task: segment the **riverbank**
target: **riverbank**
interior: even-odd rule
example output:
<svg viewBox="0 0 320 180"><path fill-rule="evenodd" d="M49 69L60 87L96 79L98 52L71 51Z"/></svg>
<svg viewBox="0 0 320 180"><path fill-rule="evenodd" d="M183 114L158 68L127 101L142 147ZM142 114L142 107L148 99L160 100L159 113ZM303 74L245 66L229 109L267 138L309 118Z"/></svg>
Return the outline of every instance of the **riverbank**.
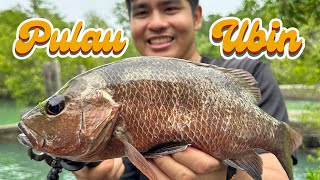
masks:
<svg viewBox="0 0 320 180"><path fill-rule="evenodd" d="M0 141L6 141L11 140L9 141L16 140L17 142L17 137L19 133L18 127L17 124L11 124L9 125L1 125L0 128Z"/></svg>

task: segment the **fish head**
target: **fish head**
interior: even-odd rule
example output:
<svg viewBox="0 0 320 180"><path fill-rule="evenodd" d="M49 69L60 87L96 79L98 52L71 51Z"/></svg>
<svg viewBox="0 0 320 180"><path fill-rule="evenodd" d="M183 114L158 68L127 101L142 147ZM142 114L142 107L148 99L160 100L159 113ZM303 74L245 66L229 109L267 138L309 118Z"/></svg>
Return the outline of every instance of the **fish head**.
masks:
<svg viewBox="0 0 320 180"><path fill-rule="evenodd" d="M23 116L18 126L22 133L18 137L20 143L37 150L58 157L63 157L72 160L79 161L86 157L92 157L102 151L102 147L108 142L112 134L116 122L119 105L113 100L111 94L100 85L93 86L93 84L85 78L78 78L68 83L60 90L52 96L35 107ZM95 77L95 81L99 83L99 78Z"/></svg>

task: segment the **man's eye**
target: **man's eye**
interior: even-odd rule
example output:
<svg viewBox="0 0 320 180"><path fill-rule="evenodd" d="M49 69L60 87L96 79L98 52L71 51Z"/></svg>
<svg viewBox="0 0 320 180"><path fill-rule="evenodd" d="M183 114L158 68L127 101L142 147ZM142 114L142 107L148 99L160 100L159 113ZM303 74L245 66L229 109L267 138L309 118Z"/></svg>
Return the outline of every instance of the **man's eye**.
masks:
<svg viewBox="0 0 320 180"><path fill-rule="evenodd" d="M176 13L179 9L178 7L167 7L169 8L165 8L165 12L168 13L172 14Z"/></svg>
<svg viewBox="0 0 320 180"><path fill-rule="evenodd" d="M141 18L147 16L148 12L146 11L136 11L138 12L134 12L133 15L135 17Z"/></svg>

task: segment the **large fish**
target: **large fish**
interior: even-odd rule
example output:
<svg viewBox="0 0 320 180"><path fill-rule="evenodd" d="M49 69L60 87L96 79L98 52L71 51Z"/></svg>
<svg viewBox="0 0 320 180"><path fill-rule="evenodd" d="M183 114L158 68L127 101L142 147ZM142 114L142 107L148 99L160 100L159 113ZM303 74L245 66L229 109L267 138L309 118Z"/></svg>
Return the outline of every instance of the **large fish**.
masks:
<svg viewBox="0 0 320 180"><path fill-rule="evenodd" d="M275 119L256 106L260 98L260 90L255 86L256 81L248 72L237 69L225 69L220 67L171 58L151 57L138 57L126 59L90 70L73 78L55 94L38 105L22 117L19 128L22 132L19 136L19 141L27 146L46 153L71 160L88 162L126 156L145 174L152 179L157 179L156 175L152 170L143 156L155 157L183 150L190 145L211 155L226 164L245 171L252 177L256 179L261 179L262 169L262 159L255 153L255 149L264 149L276 155L288 175L289 179L293 179L291 154L301 143L302 139L300 135L286 124Z"/></svg>

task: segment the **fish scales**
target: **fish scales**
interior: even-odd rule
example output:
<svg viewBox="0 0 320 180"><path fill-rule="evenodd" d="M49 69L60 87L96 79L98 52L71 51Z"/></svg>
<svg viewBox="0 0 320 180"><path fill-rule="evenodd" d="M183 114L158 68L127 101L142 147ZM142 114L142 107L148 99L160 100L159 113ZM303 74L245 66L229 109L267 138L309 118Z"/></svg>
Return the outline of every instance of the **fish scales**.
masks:
<svg viewBox="0 0 320 180"><path fill-rule="evenodd" d="M241 160L241 156L245 157L256 148L264 149L275 154L285 169L289 177L293 177L290 162L287 155L301 143L301 137L282 122L277 121L254 104L260 99L254 88L255 81L251 76L240 70L225 69L210 65L198 64L172 58L146 57L138 57L128 59L93 69L70 80L62 89L52 96L52 100L62 94L68 100L63 111L55 117L46 116L47 120L51 118L62 118L71 119L75 124L79 121L79 126L68 124L74 127L74 137L70 135L69 142L79 143L79 151L65 152L59 152L59 148L45 147L45 143L40 147L30 143L24 143L57 156L79 161L92 161L125 156L127 147L117 139L114 132L117 127L124 129L127 139L131 145L141 153L149 152L152 148L163 144L183 142L203 151L222 161L227 164L232 161L232 165L240 166L252 176L259 179L258 175L245 168L246 160ZM45 107L36 106L35 110L25 115L21 123L33 128L32 132L39 132L39 128L31 121L40 115L38 110ZM50 139L50 135L42 135L46 137L47 144L58 144L54 139ZM287 147L282 147L284 137L289 142ZM67 151L68 143L58 142ZM102 119L112 117L111 123L107 123ZM81 113L77 113L76 109L82 109ZM109 116L105 117L102 112L106 112ZM46 130L51 133L59 130ZM110 105L114 110L106 109ZM48 104L50 98L43 103ZM288 132L286 137L281 134ZM257 163L254 160L249 162ZM64 132L64 136L69 136ZM75 149L75 144L71 147ZM82 138L82 136L91 138ZM41 123L45 126L45 122ZM287 157L283 157L286 153Z"/></svg>
<svg viewBox="0 0 320 180"><path fill-rule="evenodd" d="M251 122L257 122L259 115L252 117L254 110L249 106L237 111L240 107L246 106L247 100L239 98L239 93L232 93L239 91L236 86L230 87L227 83L227 76L224 80L221 76L212 76L212 68L191 65L192 70L187 71L182 68L180 63L173 62L163 63L163 60L146 60L140 62L121 64L113 70L107 69L100 69L105 73L112 75L118 72L123 72L123 74L116 75L121 77L121 81L116 82L112 82L108 88L114 92L113 97L115 101L123 105L120 114L120 119L126 122L130 132L133 137L139 137L136 142L131 143L142 152L146 151L157 144L169 141L182 141L191 142L207 152L209 149L202 148L214 146L212 149L216 154L210 154L220 158L224 158L219 151L227 149L234 151L233 146L227 147L226 139L238 137L239 144L237 148L238 152L241 152L239 148L243 144L247 144L253 140L257 141L266 136L272 136L273 132L269 132L268 128L260 127L264 124L252 124ZM169 139L163 138L157 138L158 132L170 133ZM268 134L264 135L260 130L266 130ZM233 135L231 132L239 132L238 136ZM269 123L268 127L276 125L275 123ZM232 87L232 92L226 92ZM218 121L223 118L225 121ZM228 123L233 126L227 126ZM153 132L145 132L151 130ZM243 128L238 127L242 125ZM237 112L240 114L232 113Z"/></svg>

